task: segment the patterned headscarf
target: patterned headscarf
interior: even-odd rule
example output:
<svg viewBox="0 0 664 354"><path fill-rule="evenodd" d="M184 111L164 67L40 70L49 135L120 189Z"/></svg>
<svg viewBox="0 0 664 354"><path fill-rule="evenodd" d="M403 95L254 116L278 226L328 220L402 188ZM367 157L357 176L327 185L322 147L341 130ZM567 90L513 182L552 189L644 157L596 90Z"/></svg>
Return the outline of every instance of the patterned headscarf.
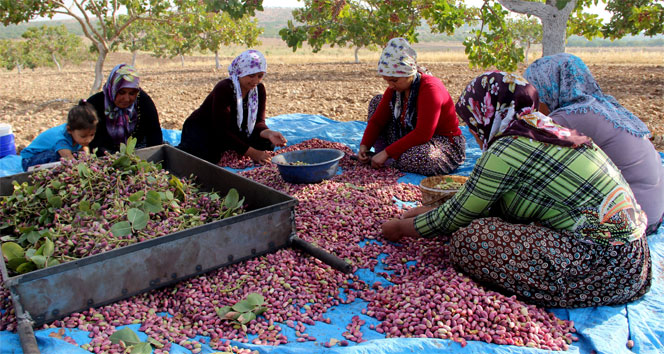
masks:
<svg viewBox="0 0 664 354"><path fill-rule="evenodd" d="M243 98L239 78L256 73L267 71L267 63L265 58L262 53L256 50L247 50L236 57L228 67L229 74L235 88L237 112L237 124L239 129L242 130L243 112ZM257 118L258 106L258 90L256 86L248 94L248 107L247 136L252 134Z"/></svg>
<svg viewBox="0 0 664 354"><path fill-rule="evenodd" d="M589 138L554 123L549 117L537 112L539 101L537 90L522 77L510 73L494 71L485 73L473 79L462 93L456 104L456 112L465 122L470 130L474 131L483 142L482 150L485 151L497 137L505 135L513 135L522 136L546 143L568 147L576 147L590 142Z"/></svg>
<svg viewBox="0 0 664 354"><path fill-rule="evenodd" d="M430 74L426 68L422 67L417 64L417 54L405 38L396 37L388 41L382 53L378 63L378 74L382 76L399 77L407 77L414 76L413 81L409 89L410 91L403 123L399 120L402 113L404 97L403 93L395 92L392 98L390 105L393 115L393 120L398 123L393 125L395 136L402 137L414 129L417 119L417 101L421 79L421 73Z"/></svg>
<svg viewBox="0 0 664 354"><path fill-rule="evenodd" d="M115 105L116 94L120 89L125 88L139 89L139 77L134 67L126 64L119 64L113 68L108 77L107 81L102 88L104 95L104 111L106 118L106 128L109 135L115 144L126 143L127 139L137 126L138 114L135 102L127 108L120 108Z"/></svg>
<svg viewBox="0 0 664 354"><path fill-rule="evenodd" d="M406 39L398 37L389 40L382 52L381 56L378 63L378 74L383 76L400 77L407 77L412 76L418 72L417 58L417 54L414 49L410 46Z"/></svg>
<svg viewBox="0 0 664 354"><path fill-rule="evenodd" d="M647 126L637 117L618 103L614 97L603 94L598 84L585 64L581 59L573 55L565 53L561 53L543 57L532 63L525 71L525 76L531 84L535 86L539 93L541 101L547 104L552 112L561 108L568 113L586 113L591 111L601 115L607 120L613 123L616 128L622 129L638 137L650 137L650 132Z"/></svg>

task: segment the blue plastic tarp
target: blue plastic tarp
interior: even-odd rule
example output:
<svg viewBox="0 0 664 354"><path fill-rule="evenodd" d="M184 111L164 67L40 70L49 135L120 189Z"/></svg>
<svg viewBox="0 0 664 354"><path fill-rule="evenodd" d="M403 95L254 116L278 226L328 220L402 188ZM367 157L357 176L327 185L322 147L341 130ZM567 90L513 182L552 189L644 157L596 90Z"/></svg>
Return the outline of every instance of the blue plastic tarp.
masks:
<svg viewBox="0 0 664 354"><path fill-rule="evenodd" d="M290 353L308 354L315 352L352 354L367 353L400 353L531 354L560 353L570 354L595 352L600 353L664 353L664 322L660 318L664 312L664 227L657 234L649 237L653 270L653 284L650 292L641 299L626 305L576 309L549 309L562 319L574 321L579 341L573 343L567 351L559 352L529 348L469 341L463 349L458 343L449 340L404 338L388 338L369 328L369 324L377 324L378 320L361 314L367 303L360 299L331 308L325 315L331 319L330 324L319 322L307 328L306 334L316 337L317 341L296 342L294 330L284 325L282 331L289 339L289 344L277 346L262 346L232 342L238 347L256 350L261 353L285 354ZM289 114L270 118L267 122L271 129L281 131L292 145L314 138L342 143L357 152L366 122L338 122L322 116L299 114ZM87 353L83 349L51 336L56 329L48 329L35 332L41 352L46 354L73 353ZM334 339L341 339L346 326L356 314L367 323L361 328L365 342L358 344L352 342L346 347L323 348L320 344ZM454 173L468 176L481 152L468 130L462 127L467 143L467 161ZM0 354L22 352L17 334L0 330ZM20 172L20 156L0 158L0 176ZM364 269L358 270L357 275L364 281L370 284L376 281L390 283L377 274L383 271L379 263L374 272ZM78 345L89 343L88 332L68 328L65 335L74 339ZM178 145L181 133L176 130L164 130L164 138L170 145ZM423 177L415 174L406 174L398 182L418 184ZM183 347L173 344L169 353L191 353ZM202 353L212 353L216 351L204 344ZM625 344L630 339L634 341L634 346L630 351ZM140 325L130 325L137 332ZM140 339L145 340L146 336L139 332Z"/></svg>

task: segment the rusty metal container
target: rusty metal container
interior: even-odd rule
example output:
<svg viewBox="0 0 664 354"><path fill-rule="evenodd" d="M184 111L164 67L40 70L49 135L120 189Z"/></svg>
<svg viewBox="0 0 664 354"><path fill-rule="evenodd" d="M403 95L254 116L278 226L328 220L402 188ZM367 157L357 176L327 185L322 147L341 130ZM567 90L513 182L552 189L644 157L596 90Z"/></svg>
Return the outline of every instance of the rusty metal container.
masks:
<svg viewBox="0 0 664 354"><path fill-rule="evenodd" d="M236 188L247 204L246 212L239 215L81 259L9 278L4 261L0 263L0 269L5 280L4 285L36 326L64 317L72 313L107 304L153 289L172 284L205 272L289 246L289 238L295 234L294 211L297 200L290 196L221 168L167 145L137 150L137 155L149 161L160 161L165 169L180 177L195 175L202 189L213 189L225 195L231 187ZM0 195L10 195L13 191L12 181L28 181L29 172L0 178Z"/></svg>

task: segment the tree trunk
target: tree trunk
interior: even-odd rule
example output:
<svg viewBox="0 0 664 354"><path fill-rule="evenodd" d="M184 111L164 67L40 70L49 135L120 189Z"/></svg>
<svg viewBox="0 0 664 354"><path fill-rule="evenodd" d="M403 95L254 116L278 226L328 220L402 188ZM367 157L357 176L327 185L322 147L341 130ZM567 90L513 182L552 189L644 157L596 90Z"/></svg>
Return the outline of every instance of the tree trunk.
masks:
<svg viewBox="0 0 664 354"><path fill-rule="evenodd" d="M16 66L17 68L18 75L20 75L22 70L21 69L21 64L19 63L18 62Z"/></svg>
<svg viewBox="0 0 664 354"><path fill-rule="evenodd" d="M55 53L52 53L52 59L56 65L58 69L59 73L61 71L61 67L56 57Z"/></svg>
<svg viewBox="0 0 664 354"><path fill-rule="evenodd" d="M99 43L97 46L99 53L98 58L95 65L95 78L91 89L90 94L91 95L99 91L100 91L103 78L103 67L107 53L106 49Z"/></svg>
<svg viewBox="0 0 664 354"><path fill-rule="evenodd" d="M358 64L360 63L359 59L358 54L360 48L359 47L355 47L354 55L355 57L355 63Z"/></svg>
<svg viewBox="0 0 664 354"><path fill-rule="evenodd" d="M221 68L220 65L218 52L219 51L215 50L215 66L218 71Z"/></svg>
<svg viewBox="0 0 664 354"><path fill-rule="evenodd" d="M137 50L134 50L132 53L132 62L131 64L134 68L135 66L137 54Z"/></svg>
<svg viewBox="0 0 664 354"><path fill-rule="evenodd" d="M568 20L571 13L576 6L578 0L569 0L563 9L559 11L556 5L557 0L546 0L546 3L532 2L520 0L498 0L504 7L513 12L536 16L541 20L543 33L542 44L542 56L546 56L558 53L565 52L566 29Z"/></svg>
<svg viewBox="0 0 664 354"><path fill-rule="evenodd" d="M528 56L531 45L530 41L529 43L528 41L525 53L525 64L528 65L529 63L529 56Z"/></svg>
<svg viewBox="0 0 664 354"><path fill-rule="evenodd" d="M181 63L181 67L184 68L184 55L180 55Z"/></svg>

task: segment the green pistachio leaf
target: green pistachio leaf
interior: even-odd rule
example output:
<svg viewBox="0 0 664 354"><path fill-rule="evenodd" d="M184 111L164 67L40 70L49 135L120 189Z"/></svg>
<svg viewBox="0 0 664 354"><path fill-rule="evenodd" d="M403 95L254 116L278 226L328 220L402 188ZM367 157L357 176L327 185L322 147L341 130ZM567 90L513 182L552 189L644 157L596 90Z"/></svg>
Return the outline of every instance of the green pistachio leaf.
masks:
<svg viewBox="0 0 664 354"><path fill-rule="evenodd" d="M152 347L149 343L145 342L141 342L141 343L136 344L132 347L131 352L131 354L148 354L152 353Z"/></svg>
<svg viewBox="0 0 664 354"><path fill-rule="evenodd" d="M127 213L127 217L132 226L134 230L140 230L144 229L147 225L149 219L147 214L143 211L139 209L135 208L130 208Z"/></svg>
<svg viewBox="0 0 664 354"><path fill-rule="evenodd" d="M24 259L24 254L25 254L24 250L19 244L12 242L4 242L1 247L2 253L7 259L11 261L13 259Z"/></svg>
<svg viewBox="0 0 664 354"><path fill-rule="evenodd" d="M264 297L260 294L256 293L251 293L247 295L246 299L250 306L252 307L259 306L263 305L264 301Z"/></svg>
<svg viewBox="0 0 664 354"><path fill-rule="evenodd" d="M111 228L111 231L113 235L113 236L118 237L126 236L131 234L132 232L131 224L127 221L116 222Z"/></svg>
<svg viewBox="0 0 664 354"><path fill-rule="evenodd" d="M141 342L137 335L130 327L126 327L122 329L115 332L109 337L110 341L114 344L118 344L121 340L123 342L128 346L135 345L141 343Z"/></svg>
<svg viewBox="0 0 664 354"><path fill-rule="evenodd" d="M31 262L26 262L24 263L23 263L16 268L16 272L20 274L24 274L32 271L36 269L37 269L35 264Z"/></svg>

